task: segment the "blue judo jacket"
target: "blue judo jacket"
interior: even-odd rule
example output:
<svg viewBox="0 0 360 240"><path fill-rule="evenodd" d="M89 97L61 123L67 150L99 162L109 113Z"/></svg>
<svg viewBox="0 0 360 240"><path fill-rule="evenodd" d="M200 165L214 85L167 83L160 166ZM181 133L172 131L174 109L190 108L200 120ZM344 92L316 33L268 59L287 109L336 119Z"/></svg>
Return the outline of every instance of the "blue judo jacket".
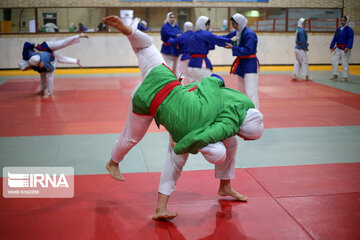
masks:
<svg viewBox="0 0 360 240"><path fill-rule="evenodd" d="M237 42L233 43L232 53L233 55L241 58L237 67L236 66L235 74L240 75L238 76L244 77L246 73L257 73L258 65L258 59L256 56L258 39L256 34L249 28L245 27L242 31L240 41L238 45ZM231 38L236 35L236 31L233 31L224 37Z"/></svg>
<svg viewBox="0 0 360 240"><path fill-rule="evenodd" d="M40 57L40 61L44 63L44 67L42 68L36 67L32 67L33 70L39 72L39 73L46 72L50 72L55 70L54 66L50 63L55 60L55 58L53 54L53 52L48 46L46 42L41 43L43 44L37 45L36 48L34 43L25 42L23 48L22 55L24 60L29 60L32 56L37 55L41 56ZM42 52L39 54L34 52L34 48Z"/></svg>
<svg viewBox="0 0 360 240"><path fill-rule="evenodd" d="M193 34L193 31L188 31L183 34L175 38L173 38L169 39L168 43L169 43L172 45L178 45L180 54L182 54L181 61L183 61L189 59L190 59L189 44L190 39Z"/></svg>
<svg viewBox="0 0 360 240"><path fill-rule="evenodd" d="M206 68L212 69L212 65L210 61L207 57L209 50L215 49L215 45L222 46L222 47L226 46L226 43L231 43L231 39L213 34L209 31L203 30L199 30L195 32L190 38L189 45L190 59L188 67L198 68L202 68L201 67L204 60L206 64Z"/></svg>
<svg viewBox="0 0 360 240"><path fill-rule="evenodd" d="M298 26L296 33L296 44L295 48L301 50L308 51L308 37L306 32L303 28L299 27Z"/></svg>
<svg viewBox="0 0 360 240"><path fill-rule="evenodd" d="M337 46L338 47L343 50L344 50L344 48L352 49L353 45L354 34L353 29L348 26L345 26L343 30L341 32L341 27L340 27L337 29L330 45L330 49L332 49Z"/></svg>

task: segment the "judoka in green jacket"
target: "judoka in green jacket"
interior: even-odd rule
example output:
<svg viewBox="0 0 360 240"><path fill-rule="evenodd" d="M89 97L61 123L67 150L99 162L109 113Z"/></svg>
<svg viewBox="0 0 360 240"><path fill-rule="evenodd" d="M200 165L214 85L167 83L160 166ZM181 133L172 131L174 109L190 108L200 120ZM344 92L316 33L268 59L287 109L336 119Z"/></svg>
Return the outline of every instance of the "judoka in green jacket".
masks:
<svg viewBox="0 0 360 240"><path fill-rule="evenodd" d="M199 149L211 143L218 142L235 135L239 132L240 127L243 123L249 109L254 108L253 102L245 95L233 89L226 88L223 81L217 77L208 77L199 82L189 84L185 86L179 85L174 87L156 110L155 119L157 123L164 126L177 144L174 149L176 154L192 153L196 154ZM133 98L133 112L139 114L149 115L151 104L156 94L168 84L174 81L179 81L171 70L164 65L160 65L151 70L151 71L136 92ZM251 138L256 139L262 135L258 136L248 136ZM261 127L263 128L261 115Z"/></svg>

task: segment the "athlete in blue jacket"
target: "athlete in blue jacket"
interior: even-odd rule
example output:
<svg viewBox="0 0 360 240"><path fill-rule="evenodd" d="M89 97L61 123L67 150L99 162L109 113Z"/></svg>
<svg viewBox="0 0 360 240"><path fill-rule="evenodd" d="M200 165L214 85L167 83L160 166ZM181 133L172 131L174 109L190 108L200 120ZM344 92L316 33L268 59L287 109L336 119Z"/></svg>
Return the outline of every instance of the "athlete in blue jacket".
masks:
<svg viewBox="0 0 360 240"><path fill-rule="evenodd" d="M200 16L196 22L195 31L191 37L189 45L190 57L189 65L188 71L189 83L200 81L202 79L211 75L212 65L210 61L207 56L210 50L214 50L216 45L224 47L226 46L226 43L231 43L231 39L220 36L214 34L209 31L210 27L210 19L205 16Z"/></svg>
<svg viewBox="0 0 360 240"><path fill-rule="evenodd" d="M181 35L182 33L179 27L176 23L176 18L174 13L170 11L167 15L166 23L162 26L161 31L161 39L163 42L161 49L161 52L165 61L168 67L169 66L176 74L176 66L178 57L180 53L179 51L179 47L175 45L173 45L169 43L168 42L170 38L174 38Z"/></svg>
<svg viewBox="0 0 360 240"><path fill-rule="evenodd" d="M345 15L341 20L341 25L336 31L332 41L330 45L330 51L333 52L332 60L333 76L329 80L333 80L338 78L338 65L341 59L342 69L342 82L346 82L348 77L349 69L349 60L353 43L354 37L354 33L352 28L348 26L349 18Z"/></svg>
<svg viewBox="0 0 360 240"><path fill-rule="evenodd" d="M307 81L310 80L309 75L308 59L307 55L308 47L308 37L305 29L307 21L303 18L300 18L298 22L298 27L296 32L295 41L295 55L296 57L294 65L293 76L292 80L298 80L303 79ZM297 78L297 76L300 76L300 79Z"/></svg>
<svg viewBox="0 0 360 240"><path fill-rule="evenodd" d="M234 44L227 44L226 48L232 49L232 53L236 58L231 68L230 73L238 75L238 90L243 93L247 95L254 103L256 109L259 109L258 86L258 60L256 55L257 49L257 44L258 40L256 34L250 29L246 27L248 20L242 15L237 13L231 17L231 23L235 31L230 32L226 37L232 38L234 40Z"/></svg>

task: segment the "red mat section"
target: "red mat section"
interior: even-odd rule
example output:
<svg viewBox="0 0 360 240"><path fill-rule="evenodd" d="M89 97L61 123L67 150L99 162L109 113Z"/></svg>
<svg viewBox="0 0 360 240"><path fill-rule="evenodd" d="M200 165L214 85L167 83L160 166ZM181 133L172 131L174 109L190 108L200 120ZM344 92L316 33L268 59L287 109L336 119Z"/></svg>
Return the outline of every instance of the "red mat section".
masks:
<svg viewBox="0 0 360 240"><path fill-rule="evenodd" d="M360 193L353 193L330 195L312 196L292 198L282 198L277 201L295 218L297 222L305 228L311 235L315 239L337 239L356 240L360 239L360 201L359 203Z"/></svg>
<svg viewBox="0 0 360 240"><path fill-rule="evenodd" d="M36 76L28 79L13 79L8 81L0 86L0 136L62 135L69 134L94 134L117 133L121 132L126 120L131 91L140 82L140 77L132 76L122 77L86 77L66 78L56 77L55 82L54 96L50 99L45 99L32 95L39 86L39 80ZM341 126L360 125L360 95L347 92L313 82L292 82L290 76L284 75L260 74L259 89L260 103L266 128L301 127L332 126ZM228 87L237 88L237 81L236 76L224 75ZM164 131L164 127L158 130L155 124L151 124L150 131Z"/></svg>
<svg viewBox="0 0 360 240"><path fill-rule="evenodd" d="M306 165L286 167L251 168L247 170L253 177L257 179L262 186L274 197L299 196L306 195L329 194L360 192L360 163L347 163L345 164L334 164L312 165ZM296 187L293 186L295 182Z"/></svg>
<svg viewBox="0 0 360 240"><path fill-rule="evenodd" d="M179 216L170 222L157 222L150 219L156 205L159 173L137 173L125 174L126 182L119 182L106 175L75 176L75 197L71 199L0 199L0 239L173 239L268 239L272 240L285 239L359 239L360 205L360 185L359 178L355 173L360 167L360 162L349 164L335 164L244 169L236 169L236 178L232 183L233 187L250 198L247 203L236 202L224 197L217 197L218 182L215 178L212 170L183 172L176 190L170 199L169 210L178 212ZM325 178L325 174L331 175L330 179ZM305 173L307 178L300 176Z"/></svg>

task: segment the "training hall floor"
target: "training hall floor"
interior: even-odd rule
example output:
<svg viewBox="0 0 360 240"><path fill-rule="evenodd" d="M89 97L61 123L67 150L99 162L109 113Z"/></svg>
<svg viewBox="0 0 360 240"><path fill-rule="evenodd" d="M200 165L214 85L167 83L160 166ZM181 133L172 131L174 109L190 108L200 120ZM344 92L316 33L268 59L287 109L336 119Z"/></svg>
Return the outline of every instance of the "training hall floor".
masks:
<svg viewBox="0 0 360 240"><path fill-rule="evenodd" d="M191 155L168 205L169 210L178 212L178 216L171 221L152 221L151 216L156 207L158 182L168 143L168 135L162 126L159 130L154 123L142 141L131 150L120 165L125 177L126 182L117 182L108 175L105 169L113 144L118 137L126 121L131 91L140 81L139 69L56 69L54 96L48 100L32 95L40 86L39 76L33 72L0 71L0 168L15 166L28 167L48 166L73 167L75 172L75 198L38 198L22 199L0 198L0 239L200 239L270 239L274 240L285 239L360 239L360 65L351 65L348 83L328 80L331 75L330 66L310 66L312 81L291 81L292 67L262 67L259 76L260 109L264 116L265 132L259 141L244 142L240 138L236 161L236 177L231 183L234 188L249 198L247 203L233 201L229 198L217 196L218 180L214 179L213 166L205 161L201 155ZM236 76L228 75L229 67L216 67L214 72L223 75L228 87L237 88Z"/></svg>

